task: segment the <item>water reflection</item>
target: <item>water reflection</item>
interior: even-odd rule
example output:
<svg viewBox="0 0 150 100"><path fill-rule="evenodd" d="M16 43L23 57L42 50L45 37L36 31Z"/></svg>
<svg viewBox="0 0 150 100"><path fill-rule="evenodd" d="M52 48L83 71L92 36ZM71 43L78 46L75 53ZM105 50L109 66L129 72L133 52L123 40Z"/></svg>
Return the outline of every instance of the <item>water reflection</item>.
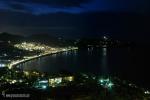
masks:
<svg viewBox="0 0 150 100"><path fill-rule="evenodd" d="M107 58L107 48L102 48L102 52L101 61L101 70L102 74L103 74L107 75L108 73L108 67L107 63L108 65Z"/></svg>
<svg viewBox="0 0 150 100"><path fill-rule="evenodd" d="M107 48L103 48L102 51L103 56L107 56Z"/></svg>
<svg viewBox="0 0 150 100"><path fill-rule="evenodd" d="M79 51L75 50L73 52L74 56L77 56L78 52Z"/></svg>
<svg viewBox="0 0 150 100"><path fill-rule="evenodd" d="M94 48L88 48L88 55L92 55L93 49Z"/></svg>
<svg viewBox="0 0 150 100"><path fill-rule="evenodd" d="M145 57L149 57L150 50L148 49L139 49L139 48L135 50L135 49L130 50L130 52L125 48L94 48L91 52L91 54L89 54L88 50L83 49L67 52L70 54L65 56L65 52L61 53L55 54L41 58L38 63L36 59L32 61L27 62L19 66L23 68L23 70L33 70L33 69L37 70L41 72L53 73L57 73L62 70L66 70L70 72L77 72L77 73L81 72L85 72L97 74L109 74L121 77L122 78L132 79L133 77L133 80L138 78L138 80L142 80L144 76L146 80L148 85L149 87L149 79L148 75L142 74L139 73L147 71L147 74L149 70L145 70L145 68L149 67L149 59L142 59ZM136 68L136 72L133 73L133 69L134 71Z"/></svg>

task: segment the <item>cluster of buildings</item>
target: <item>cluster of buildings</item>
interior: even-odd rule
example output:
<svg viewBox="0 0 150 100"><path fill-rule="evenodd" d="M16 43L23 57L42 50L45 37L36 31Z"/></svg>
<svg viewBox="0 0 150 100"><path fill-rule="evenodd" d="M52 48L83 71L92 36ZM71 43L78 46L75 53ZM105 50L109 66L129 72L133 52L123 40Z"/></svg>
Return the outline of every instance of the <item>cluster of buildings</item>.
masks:
<svg viewBox="0 0 150 100"><path fill-rule="evenodd" d="M61 76L63 77L57 77L45 79L40 79L35 82L33 86L34 87L38 89L47 89L49 87L54 87L52 88L57 87L61 87L66 86L70 83L74 81L74 76L63 76L65 77Z"/></svg>
<svg viewBox="0 0 150 100"><path fill-rule="evenodd" d="M1 49L0 50L1 51L0 54L0 67L7 67L12 68L12 66L25 62L29 60L30 60L43 56L50 54L61 52L67 52L69 50L74 50L79 48L75 47L70 47L72 46L64 47L52 47L44 44L33 42L21 42L23 43L12 44L8 43L4 45L5 44L1 43L2 45ZM2 61L5 62L10 62L8 63L2 63ZM3 47L5 48L2 48Z"/></svg>
<svg viewBox="0 0 150 100"><path fill-rule="evenodd" d="M34 92L34 89L40 91L44 91L59 92L59 94L61 90L62 95L66 93L70 92L70 95L74 93L74 94L79 93L84 93L82 94L88 97L87 94L92 92L99 91L99 98L106 96L105 98L108 97L116 98L120 98L120 99L114 99L116 100L120 100L121 98L128 98L132 98L131 100L134 100L133 98L141 98L142 99L134 99L136 100L149 100L150 96L150 91L140 88L134 84L123 81L116 77L108 77L90 74L83 74L85 73L77 74L70 74L60 73L53 75L49 75L42 73L34 71L29 72L27 71L22 71L24 72L17 71L10 69L8 69L7 73L6 73L0 77L1 84L4 83L4 85L1 85L1 89L7 90L8 89L9 90L11 86L15 85L19 87L20 89L24 87L31 88ZM129 100L131 99L122 99L123 100ZM8 87L7 88L5 84L7 84ZM94 94L92 95L96 95L98 94Z"/></svg>
<svg viewBox="0 0 150 100"><path fill-rule="evenodd" d="M51 47L44 44L43 44L32 42L27 43L29 42L23 42L19 44L15 44L14 47L25 50L30 51L40 50L41 51L47 51L48 50L49 51L53 51L57 49L52 47Z"/></svg>

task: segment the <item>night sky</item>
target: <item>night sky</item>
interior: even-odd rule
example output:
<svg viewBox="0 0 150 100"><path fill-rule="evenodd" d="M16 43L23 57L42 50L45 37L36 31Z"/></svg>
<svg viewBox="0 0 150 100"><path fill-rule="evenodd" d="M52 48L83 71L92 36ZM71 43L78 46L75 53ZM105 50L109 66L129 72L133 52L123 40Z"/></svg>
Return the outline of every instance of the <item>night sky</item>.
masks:
<svg viewBox="0 0 150 100"><path fill-rule="evenodd" d="M15 34L25 35L32 34L47 33L51 35L71 37L92 36L96 36L101 34L104 32L109 32L110 35L126 37L128 37L132 38L136 36L136 37L145 38L147 37L150 30L148 25L150 21L149 19L150 13L150 0L0 0L0 32L7 32Z"/></svg>

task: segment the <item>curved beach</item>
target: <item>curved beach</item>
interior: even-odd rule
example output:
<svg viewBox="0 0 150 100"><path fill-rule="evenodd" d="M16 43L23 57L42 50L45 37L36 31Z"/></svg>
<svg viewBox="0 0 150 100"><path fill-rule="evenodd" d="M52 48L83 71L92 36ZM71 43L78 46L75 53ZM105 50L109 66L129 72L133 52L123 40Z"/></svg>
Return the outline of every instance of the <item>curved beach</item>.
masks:
<svg viewBox="0 0 150 100"><path fill-rule="evenodd" d="M8 66L9 69L13 68L13 67L18 65L22 63L26 63L24 62L30 61L34 59L40 58L46 56L59 53L62 52L66 52L72 50L76 50L79 48L75 47L71 47L73 48L62 49L58 51L55 51L51 52L38 55L26 57L26 58L20 60L12 61Z"/></svg>

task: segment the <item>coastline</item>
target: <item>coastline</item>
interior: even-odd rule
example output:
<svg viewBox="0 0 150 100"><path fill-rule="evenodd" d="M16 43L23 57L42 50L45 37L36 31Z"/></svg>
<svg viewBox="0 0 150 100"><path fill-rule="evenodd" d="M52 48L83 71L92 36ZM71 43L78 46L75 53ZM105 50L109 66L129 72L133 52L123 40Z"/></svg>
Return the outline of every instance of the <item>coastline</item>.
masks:
<svg viewBox="0 0 150 100"><path fill-rule="evenodd" d="M74 50L78 50L78 48L76 47L72 47L74 48L68 48L64 50L63 48L63 50L55 51L51 52L38 55L37 55L30 57L20 60L12 61L8 66L9 69L11 69L16 66L22 63L24 63L35 59L40 58L54 54L61 53L61 52L65 52Z"/></svg>

